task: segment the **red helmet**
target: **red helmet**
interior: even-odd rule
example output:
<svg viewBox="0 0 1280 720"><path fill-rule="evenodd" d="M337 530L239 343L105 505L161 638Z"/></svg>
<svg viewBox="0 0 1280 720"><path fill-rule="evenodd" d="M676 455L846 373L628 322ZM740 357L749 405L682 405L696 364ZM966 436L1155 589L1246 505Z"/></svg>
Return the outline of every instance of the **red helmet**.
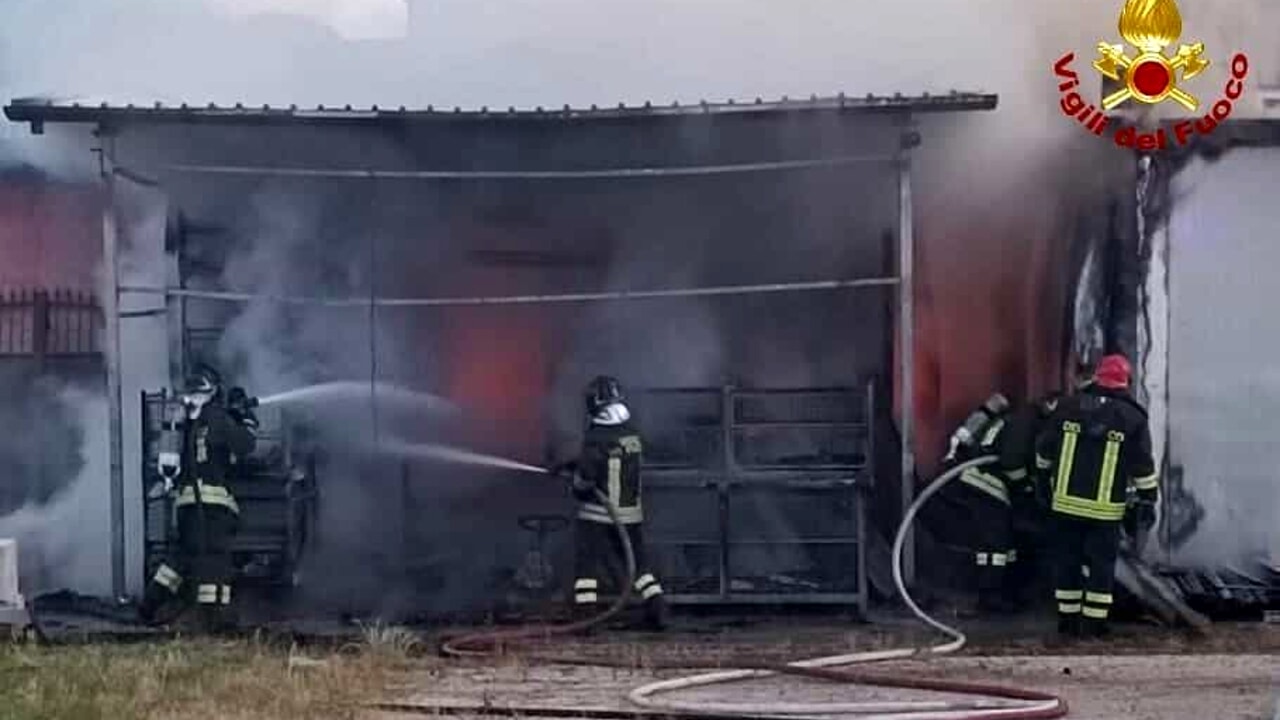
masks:
<svg viewBox="0 0 1280 720"><path fill-rule="evenodd" d="M1100 387L1112 389L1125 389L1130 385L1131 367L1128 361L1123 355L1114 354L1103 357L1099 362L1094 374L1094 383Z"/></svg>

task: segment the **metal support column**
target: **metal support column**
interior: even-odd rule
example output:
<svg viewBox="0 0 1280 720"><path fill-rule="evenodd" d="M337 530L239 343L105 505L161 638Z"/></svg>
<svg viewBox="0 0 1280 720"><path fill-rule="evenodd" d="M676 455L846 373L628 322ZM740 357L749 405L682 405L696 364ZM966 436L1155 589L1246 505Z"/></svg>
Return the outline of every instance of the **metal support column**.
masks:
<svg viewBox="0 0 1280 720"><path fill-rule="evenodd" d="M100 128L98 132L100 143L100 172L103 189L103 259L106 272L102 301L105 329L104 345L107 380L110 479L111 567L113 593L118 597L127 593L124 497L122 384L120 316L120 293L118 255L118 229L115 214L115 182L113 172L114 140Z"/></svg>
<svg viewBox="0 0 1280 720"><path fill-rule="evenodd" d="M898 164L899 218L898 248L899 252L899 321L898 325L899 343L901 465L901 510L904 517L915 496L914 413L914 318L913 277L914 247L910 149L919 143L919 137L907 128L904 133ZM916 562L914 532L908 529L903 548L903 579L908 586L914 583Z"/></svg>

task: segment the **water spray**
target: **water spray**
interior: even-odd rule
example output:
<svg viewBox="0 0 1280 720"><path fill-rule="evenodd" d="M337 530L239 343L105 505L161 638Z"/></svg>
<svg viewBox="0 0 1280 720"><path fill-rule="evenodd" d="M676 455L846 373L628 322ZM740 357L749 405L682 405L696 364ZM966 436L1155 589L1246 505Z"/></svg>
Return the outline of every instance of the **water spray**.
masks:
<svg viewBox="0 0 1280 720"><path fill-rule="evenodd" d="M437 412L452 413L458 410L457 406L440 396L413 390L401 386L383 382L373 383L366 381L336 381L305 386L259 398L259 405L266 406L284 404L296 404L343 399L372 397L376 394L377 399L401 403L406 405L421 406Z"/></svg>
<svg viewBox="0 0 1280 720"><path fill-rule="evenodd" d="M448 446L428 443L410 443L402 441L391 440L380 442L377 447L379 451L386 452L404 457L439 460L466 465L504 469L541 474L551 474L548 469L497 456L487 455Z"/></svg>

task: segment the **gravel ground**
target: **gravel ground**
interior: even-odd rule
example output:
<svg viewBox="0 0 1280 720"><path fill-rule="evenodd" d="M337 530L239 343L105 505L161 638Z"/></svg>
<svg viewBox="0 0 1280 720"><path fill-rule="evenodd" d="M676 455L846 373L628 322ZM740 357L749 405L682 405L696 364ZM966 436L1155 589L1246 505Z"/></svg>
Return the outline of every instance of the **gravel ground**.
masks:
<svg viewBox="0 0 1280 720"><path fill-rule="evenodd" d="M1027 628L1042 629L1042 623L977 627L974 646L958 656L923 662L876 664L869 669L912 676L1010 685L1054 693L1068 700L1071 718L1145 720L1272 719L1280 687L1280 626L1255 624L1217 626L1206 638L1190 639L1162 630L1134 627L1120 628L1112 640L1057 648L1024 634ZM625 692L654 679L687 675L687 671L654 670L652 666L684 659L733 665L734 658L777 661L885 647L928 637L907 626L837 626L803 622L758 624L654 636L614 632L583 640L563 641L495 659L448 663L415 673L390 690L394 700L427 709L439 705L475 705L631 710ZM721 702L852 702L955 699L941 694L847 685L797 678L765 678L738 684L683 691L680 699ZM547 664L530 654L590 657L629 666L625 668L575 667ZM403 720L412 714L373 713L366 720Z"/></svg>

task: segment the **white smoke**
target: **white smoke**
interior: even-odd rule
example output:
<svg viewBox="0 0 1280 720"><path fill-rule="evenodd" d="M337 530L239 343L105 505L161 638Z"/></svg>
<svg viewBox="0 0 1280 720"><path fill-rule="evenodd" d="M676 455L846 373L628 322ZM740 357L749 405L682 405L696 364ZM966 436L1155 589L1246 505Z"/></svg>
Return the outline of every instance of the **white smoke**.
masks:
<svg viewBox="0 0 1280 720"><path fill-rule="evenodd" d="M79 445L62 447L63 452L77 453L83 465L78 475L46 502L29 504L0 519L0 537L17 538L20 552L20 583L23 593L29 598L42 591L70 588L87 593L108 594L111 587L110 564L109 482L107 444L107 413L105 400L100 394L78 387L66 387L58 393L58 401L75 414L82 441Z"/></svg>

